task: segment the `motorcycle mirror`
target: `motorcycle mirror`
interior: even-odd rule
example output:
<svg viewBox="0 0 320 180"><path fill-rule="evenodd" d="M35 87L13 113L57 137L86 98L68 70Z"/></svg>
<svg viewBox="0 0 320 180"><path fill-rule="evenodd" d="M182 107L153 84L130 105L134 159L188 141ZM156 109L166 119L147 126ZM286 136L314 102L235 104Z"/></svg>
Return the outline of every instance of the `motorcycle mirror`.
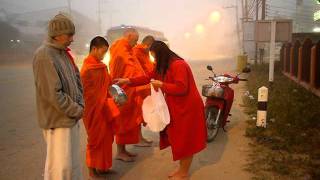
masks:
<svg viewBox="0 0 320 180"><path fill-rule="evenodd" d="M213 71L213 69L211 65L208 65L207 68L209 71Z"/></svg>

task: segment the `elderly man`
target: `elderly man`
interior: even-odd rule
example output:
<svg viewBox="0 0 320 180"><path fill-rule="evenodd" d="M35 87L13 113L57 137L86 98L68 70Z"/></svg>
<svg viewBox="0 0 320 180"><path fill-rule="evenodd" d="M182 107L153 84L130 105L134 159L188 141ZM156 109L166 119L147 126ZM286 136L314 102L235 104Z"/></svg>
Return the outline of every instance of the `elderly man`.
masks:
<svg viewBox="0 0 320 180"><path fill-rule="evenodd" d="M73 41L73 36L75 33L75 27L72 21L62 14L58 14L48 23L48 39L35 53L33 63L38 121L40 127L43 131L44 136L47 146L47 152L44 177L45 180L69 180L82 179L80 160L79 131L79 121L82 117L84 105L82 88L79 71L75 64L69 51L68 47Z"/></svg>
<svg viewBox="0 0 320 180"><path fill-rule="evenodd" d="M135 144L139 142L140 136L140 125L142 121L142 107L141 109L142 102L136 87L124 86L123 88L126 93L128 97L127 103L119 108L121 114L115 119L116 127L115 131L116 135L117 151L117 155L116 159L121 160L126 162L130 162L134 161L135 154L131 153L126 150L126 144ZM124 77L128 78L133 77L140 76L144 74L143 70L139 62L133 53L133 48L137 43L139 36L138 32L134 28L130 28L125 30L122 38L118 40L111 46L110 51L110 61L109 65L111 78L114 79Z"/></svg>

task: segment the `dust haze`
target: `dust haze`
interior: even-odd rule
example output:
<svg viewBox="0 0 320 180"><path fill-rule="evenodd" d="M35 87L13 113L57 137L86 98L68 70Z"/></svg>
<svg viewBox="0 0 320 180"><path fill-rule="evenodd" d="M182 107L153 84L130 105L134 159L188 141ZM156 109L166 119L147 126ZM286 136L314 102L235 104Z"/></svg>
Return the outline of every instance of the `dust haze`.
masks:
<svg viewBox="0 0 320 180"><path fill-rule="evenodd" d="M163 32L169 43L171 48L181 56L188 60L211 60L229 58L233 58L239 51L236 24L236 8L227 8L235 5L236 1L230 0L226 1L218 0L177 0L173 1L167 0L158 1L154 0L94 0L90 1L82 0L52 0L48 1L36 0L1 0L0 16L1 30L0 36L1 40L0 50L3 61L0 63L13 62L23 62L32 57L33 52L41 43L45 39L46 33L46 26L49 19L59 12L71 13L72 18L75 22L77 30L75 40L72 46L76 54L83 54L87 53L87 45L91 38L96 35L101 35L105 36L108 29L115 26L130 25L148 28Z"/></svg>

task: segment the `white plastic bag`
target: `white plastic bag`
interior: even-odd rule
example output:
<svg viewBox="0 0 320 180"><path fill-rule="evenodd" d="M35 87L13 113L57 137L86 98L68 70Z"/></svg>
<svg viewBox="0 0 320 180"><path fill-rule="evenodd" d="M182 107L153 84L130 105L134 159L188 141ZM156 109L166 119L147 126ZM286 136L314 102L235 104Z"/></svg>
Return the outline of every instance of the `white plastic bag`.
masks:
<svg viewBox="0 0 320 180"><path fill-rule="evenodd" d="M154 132L159 132L163 130L170 122L170 116L167 104L160 88L157 93L151 84L151 96L146 97L143 102L142 108L144 121L147 123L147 128Z"/></svg>

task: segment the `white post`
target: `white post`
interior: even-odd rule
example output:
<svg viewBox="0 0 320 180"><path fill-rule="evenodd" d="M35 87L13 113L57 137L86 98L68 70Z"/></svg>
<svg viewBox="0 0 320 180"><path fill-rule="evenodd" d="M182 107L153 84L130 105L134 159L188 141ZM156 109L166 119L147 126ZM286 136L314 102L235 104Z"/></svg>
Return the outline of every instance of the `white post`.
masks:
<svg viewBox="0 0 320 180"><path fill-rule="evenodd" d="M275 52L275 46L276 30L276 22L277 21L273 20L271 22L271 33L270 50L270 54L269 58L270 56L269 65L269 82L273 82L274 80L274 68Z"/></svg>
<svg viewBox="0 0 320 180"><path fill-rule="evenodd" d="M256 126L258 127L262 127L266 128L267 124L267 111L268 93L268 88L263 86L264 87L259 88L258 93L258 104L257 119Z"/></svg>

